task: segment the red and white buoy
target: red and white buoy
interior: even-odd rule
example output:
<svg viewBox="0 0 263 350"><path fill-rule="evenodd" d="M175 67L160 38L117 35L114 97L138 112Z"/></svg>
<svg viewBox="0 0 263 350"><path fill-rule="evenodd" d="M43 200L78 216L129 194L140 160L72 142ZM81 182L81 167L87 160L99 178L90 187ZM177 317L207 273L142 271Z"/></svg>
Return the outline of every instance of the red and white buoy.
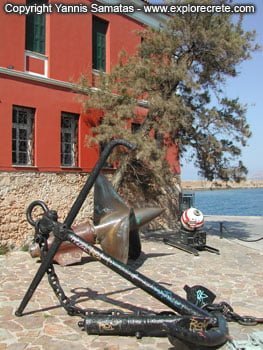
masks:
<svg viewBox="0 0 263 350"><path fill-rule="evenodd" d="M184 211L181 217L181 221L182 225L185 229L189 231L193 231L200 228L204 225L204 217L201 211L195 208L192 208L192 207Z"/></svg>

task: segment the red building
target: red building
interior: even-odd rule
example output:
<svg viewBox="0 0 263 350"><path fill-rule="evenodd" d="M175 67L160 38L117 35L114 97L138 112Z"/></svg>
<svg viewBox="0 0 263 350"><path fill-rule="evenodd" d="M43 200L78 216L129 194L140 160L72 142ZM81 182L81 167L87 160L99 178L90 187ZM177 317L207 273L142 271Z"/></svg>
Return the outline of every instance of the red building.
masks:
<svg viewBox="0 0 263 350"><path fill-rule="evenodd" d="M85 72L91 81L100 69L109 72L118 59L119 52L124 49L130 54L134 53L140 40L134 31L149 25L158 27L163 20L162 15L152 15L136 12L129 14L105 14L87 11L87 6L95 2L85 0L85 5L81 5L75 0L62 0L66 10L56 8L58 2L51 0L21 0L18 4L2 2L0 12L0 132L0 171L14 171L25 170L46 172L77 171L90 171L98 157L98 150L94 148L86 148L85 137L91 132L90 115L83 114L81 105L72 89L74 82ZM169 152L174 169L178 171L177 150L172 148ZM110 1L97 1L97 5L113 3ZM31 5L30 15L25 14ZM139 0L129 2L138 4Z"/></svg>

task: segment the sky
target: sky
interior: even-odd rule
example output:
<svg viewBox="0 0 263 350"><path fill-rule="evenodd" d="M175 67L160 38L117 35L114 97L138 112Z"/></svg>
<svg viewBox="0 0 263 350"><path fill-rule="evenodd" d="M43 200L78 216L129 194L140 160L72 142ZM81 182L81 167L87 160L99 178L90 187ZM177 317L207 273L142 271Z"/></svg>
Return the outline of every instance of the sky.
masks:
<svg viewBox="0 0 263 350"><path fill-rule="evenodd" d="M226 96L233 98L239 97L241 103L247 104L247 120L252 132L252 136L248 141L248 146L242 149L242 154L241 159L249 171L247 178L263 178L263 48L262 51L253 54L251 60L242 63L238 68L239 76L231 79L227 80L225 87ZM258 43L263 47L263 0L245 1L243 0L236 3L246 3L255 4L257 9L256 14L244 15L244 29L249 30L256 30L257 34L256 41ZM182 180L190 180L201 179L192 163L188 163L182 159Z"/></svg>

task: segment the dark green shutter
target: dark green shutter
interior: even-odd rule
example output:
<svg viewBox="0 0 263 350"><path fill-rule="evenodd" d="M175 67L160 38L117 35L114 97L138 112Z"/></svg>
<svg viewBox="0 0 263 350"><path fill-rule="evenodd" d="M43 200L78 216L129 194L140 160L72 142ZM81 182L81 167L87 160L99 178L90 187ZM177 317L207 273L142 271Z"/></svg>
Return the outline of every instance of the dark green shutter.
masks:
<svg viewBox="0 0 263 350"><path fill-rule="evenodd" d="M106 71L106 35L107 31L108 23L95 17L93 17L93 68L94 69Z"/></svg>
<svg viewBox="0 0 263 350"><path fill-rule="evenodd" d="M43 54L45 53L45 14L41 15L35 14L29 14L31 15L27 15L26 22L26 49L31 51L36 52ZM27 3L28 5L32 4L36 4L38 5L47 3L47 1L42 1L40 0L36 1L28 0Z"/></svg>

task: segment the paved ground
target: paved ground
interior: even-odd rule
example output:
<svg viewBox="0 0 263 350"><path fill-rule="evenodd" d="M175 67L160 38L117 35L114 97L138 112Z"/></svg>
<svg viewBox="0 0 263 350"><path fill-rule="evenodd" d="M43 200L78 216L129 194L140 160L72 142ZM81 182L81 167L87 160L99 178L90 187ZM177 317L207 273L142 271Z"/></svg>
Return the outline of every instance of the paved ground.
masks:
<svg viewBox="0 0 263 350"><path fill-rule="evenodd" d="M253 248L259 250L263 253L263 217L261 216L248 217L236 216L205 216L205 228L209 234L229 239L230 241L234 241L239 244L245 246L249 248ZM261 237L262 239L258 241Z"/></svg>
<svg viewBox="0 0 263 350"><path fill-rule="evenodd" d="M162 233L153 233L142 235L143 247L143 252L140 258L131 266L184 298L183 288L185 284L191 285L202 284L217 294L216 302L225 301L231 304L237 313L259 317L263 317L263 307L262 298L263 294L262 281L263 240L256 243L245 243L236 238L255 239L263 236L263 218L217 217L208 216L206 220L206 228L209 233L207 241L209 245L220 249L220 256L205 251L201 252L199 256L195 256L162 243ZM26 309L23 317L17 318L14 314L39 265L36 260L31 259L27 252L13 252L0 257L0 350L40 350L44 349L53 350L82 350L86 349L99 350L137 350L180 350L180 346L173 347L166 338L149 338L138 339L134 337L102 336L87 335L78 328L78 317L70 317L59 305L49 286L45 276ZM160 311L168 309L164 305L99 263L86 258L85 263L68 267L56 266L56 271L67 294L78 301L86 307L101 309L118 308L128 311L132 311L138 309ZM229 323L231 337L236 340L245 340L249 334L263 330L263 325L246 327L233 323ZM219 222L223 222L224 230L223 234L224 238L220 239L220 226ZM227 349L229 345L224 345L221 349Z"/></svg>

